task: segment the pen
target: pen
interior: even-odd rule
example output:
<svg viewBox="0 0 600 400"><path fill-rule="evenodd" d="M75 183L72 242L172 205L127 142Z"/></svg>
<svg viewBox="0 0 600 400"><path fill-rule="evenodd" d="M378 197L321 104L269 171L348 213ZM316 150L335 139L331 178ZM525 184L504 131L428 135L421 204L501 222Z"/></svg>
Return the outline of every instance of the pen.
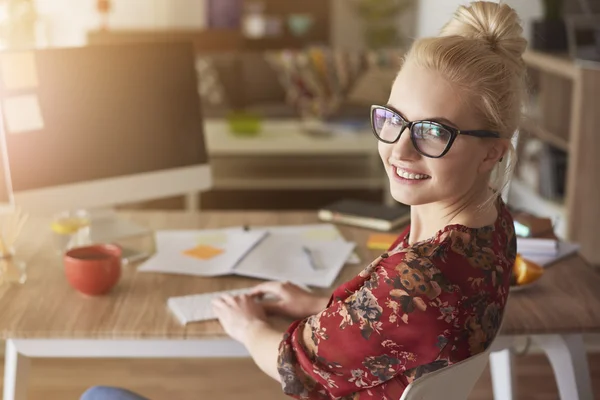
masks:
<svg viewBox="0 0 600 400"><path fill-rule="evenodd" d="M304 246L302 246L303 251L307 256L310 263L311 267L313 270L317 270L319 269L316 262L312 252L308 247Z"/></svg>

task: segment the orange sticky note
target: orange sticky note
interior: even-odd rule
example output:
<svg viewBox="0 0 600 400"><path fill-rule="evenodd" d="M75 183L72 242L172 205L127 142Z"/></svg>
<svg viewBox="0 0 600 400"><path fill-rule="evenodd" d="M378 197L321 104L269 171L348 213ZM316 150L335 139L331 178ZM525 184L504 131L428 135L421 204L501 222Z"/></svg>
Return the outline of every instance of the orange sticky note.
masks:
<svg viewBox="0 0 600 400"><path fill-rule="evenodd" d="M201 245L185 251L184 250L183 254L191 257L200 259L204 260L208 260L222 254L224 250L214 247L206 245Z"/></svg>
<svg viewBox="0 0 600 400"><path fill-rule="evenodd" d="M387 250L394 242L399 236L395 234L373 234L368 237L367 246L368 248L374 250Z"/></svg>

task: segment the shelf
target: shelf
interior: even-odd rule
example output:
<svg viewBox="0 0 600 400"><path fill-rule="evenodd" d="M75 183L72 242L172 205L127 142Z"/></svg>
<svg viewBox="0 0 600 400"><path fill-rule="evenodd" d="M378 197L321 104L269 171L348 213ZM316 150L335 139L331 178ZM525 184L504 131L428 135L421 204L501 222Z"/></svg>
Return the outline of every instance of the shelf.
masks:
<svg viewBox="0 0 600 400"><path fill-rule="evenodd" d="M378 190L387 188L386 180L383 178L351 178L339 179L329 178L324 179L314 178L300 178L290 179L260 178L241 179L231 178L215 178L214 183L214 188L224 190L344 190L359 189Z"/></svg>
<svg viewBox="0 0 600 400"><path fill-rule="evenodd" d="M261 133L254 137L244 137L231 134L227 121L220 119L206 119L205 124L205 134L208 152L211 157L228 156L249 156L254 157L283 156L307 156L311 157L321 155L332 156L373 156L378 158L377 142L372 133L367 130L363 132L334 135L327 137L318 137L308 134L300 121L296 119L268 120L263 123Z"/></svg>
<svg viewBox="0 0 600 400"><path fill-rule="evenodd" d="M545 142L568 153L570 148L568 140L554 133L549 131L538 124L534 119L530 118L526 118L522 125L525 130Z"/></svg>
<svg viewBox="0 0 600 400"><path fill-rule="evenodd" d="M576 79L577 72L577 68L574 62L569 58L567 56L551 54L529 50L523 54L523 59L528 66L573 80Z"/></svg>

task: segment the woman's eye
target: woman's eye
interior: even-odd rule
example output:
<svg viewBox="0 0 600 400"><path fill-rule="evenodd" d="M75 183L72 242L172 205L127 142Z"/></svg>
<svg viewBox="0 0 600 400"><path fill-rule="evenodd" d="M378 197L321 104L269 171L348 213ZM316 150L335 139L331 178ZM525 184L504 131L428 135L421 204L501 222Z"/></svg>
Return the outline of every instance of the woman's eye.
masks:
<svg viewBox="0 0 600 400"><path fill-rule="evenodd" d="M394 125L402 125L402 119L400 117L396 116L392 116L391 119L391 123Z"/></svg>
<svg viewBox="0 0 600 400"><path fill-rule="evenodd" d="M433 126L429 126L425 131L424 137L425 136L427 136L438 139L446 138L448 136L448 132L446 130L439 127Z"/></svg>
<svg viewBox="0 0 600 400"><path fill-rule="evenodd" d="M429 129L427 133L429 135L437 137L440 137L441 135L440 129L436 127L433 127Z"/></svg>

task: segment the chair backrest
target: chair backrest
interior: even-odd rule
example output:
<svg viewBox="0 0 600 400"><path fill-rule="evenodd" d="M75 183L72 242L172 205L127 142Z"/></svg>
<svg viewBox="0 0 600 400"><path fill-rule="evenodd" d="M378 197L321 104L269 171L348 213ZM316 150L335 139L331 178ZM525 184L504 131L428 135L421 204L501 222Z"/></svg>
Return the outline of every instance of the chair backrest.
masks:
<svg viewBox="0 0 600 400"><path fill-rule="evenodd" d="M486 366L492 346L489 346L487 350L460 362L433 372L427 374L411 383L404 392L400 400L466 400Z"/></svg>

